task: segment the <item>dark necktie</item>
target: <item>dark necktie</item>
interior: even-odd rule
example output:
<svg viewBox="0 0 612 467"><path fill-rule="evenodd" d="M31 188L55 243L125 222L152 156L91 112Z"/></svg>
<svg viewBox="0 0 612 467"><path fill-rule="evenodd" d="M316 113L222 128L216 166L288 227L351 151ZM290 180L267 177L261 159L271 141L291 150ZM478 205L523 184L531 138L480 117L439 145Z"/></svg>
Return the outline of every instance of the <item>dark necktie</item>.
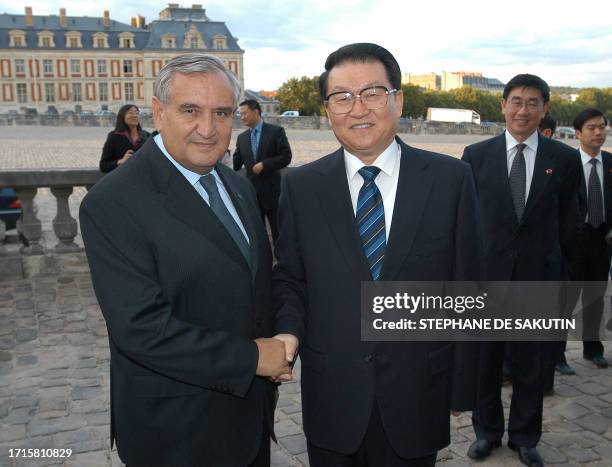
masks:
<svg viewBox="0 0 612 467"><path fill-rule="evenodd" d="M587 205L589 221L593 228L598 228L603 222L603 203L601 187L601 183L598 175L597 174L597 165L598 161L595 157L588 162L592 165L588 183L588 207Z"/></svg>
<svg viewBox="0 0 612 467"><path fill-rule="evenodd" d="M257 130L254 128L250 130L250 137L251 147L253 155L253 158L256 162L257 158L258 143L257 136Z"/></svg>
<svg viewBox="0 0 612 467"><path fill-rule="evenodd" d="M376 185L374 180L380 171L380 168L372 166L367 166L360 169L359 174L363 177L364 182L359 192L356 213L356 217L360 236L364 252L367 259L373 280L378 280L380 276L382 269L386 245L385 222L384 207L381 194Z"/></svg>
<svg viewBox="0 0 612 467"><path fill-rule="evenodd" d="M200 177L199 181L206 191L209 197L209 204L211 209L224 226L227 231L236 243L250 267L250 248L244 235L236 222L228 210L219 193L215 177L210 174Z"/></svg>
<svg viewBox="0 0 612 467"><path fill-rule="evenodd" d="M509 182L516 215L520 224L525 207L526 187L526 165L523 151L526 146L523 142L516 145L517 150L511 169L509 176Z"/></svg>

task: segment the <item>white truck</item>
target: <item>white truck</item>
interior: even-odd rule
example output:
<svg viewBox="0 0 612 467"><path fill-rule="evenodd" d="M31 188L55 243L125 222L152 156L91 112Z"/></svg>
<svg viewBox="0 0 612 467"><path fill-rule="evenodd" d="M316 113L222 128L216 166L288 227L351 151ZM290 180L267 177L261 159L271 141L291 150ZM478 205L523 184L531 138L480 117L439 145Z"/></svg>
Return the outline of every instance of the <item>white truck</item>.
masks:
<svg viewBox="0 0 612 467"><path fill-rule="evenodd" d="M475 111L468 109L431 108L427 108L427 120L440 122L461 123L472 123L480 125L480 115Z"/></svg>

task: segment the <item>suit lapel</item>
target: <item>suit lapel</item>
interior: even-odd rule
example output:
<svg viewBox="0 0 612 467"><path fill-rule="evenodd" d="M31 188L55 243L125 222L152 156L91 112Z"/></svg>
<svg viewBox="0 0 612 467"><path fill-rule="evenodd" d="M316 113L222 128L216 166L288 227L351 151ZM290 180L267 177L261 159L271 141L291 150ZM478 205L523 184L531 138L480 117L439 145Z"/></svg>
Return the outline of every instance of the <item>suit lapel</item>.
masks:
<svg viewBox="0 0 612 467"><path fill-rule="evenodd" d="M606 219L606 224L611 225L612 223L612 194L611 189L612 185L612 154L602 151L603 180L604 208Z"/></svg>
<svg viewBox="0 0 612 467"><path fill-rule="evenodd" d="M164 206L168 213L206 238L232 260L248 270L248 265L234 241L217 217L206 203L184 177L161 152L151 137L143 148L153 167L154 181L154 189L166 194Z"/></svg>
<svg viewBox="0 0 612 467"><path fill-rule="evenodd" d="M522 224L526 221L533 208L537 203L541 195L544 191L548 182L553 175L555 168L556 156L552 154L546 138L538 134L538 147L534 167L534 171L523 217Z"/></svg>
<svg viewBox="0 0 612 467"><path fill-rule="evenodd" d="M351 201L342 147L334 153L328 165L321 170L322 178L321 183L314 188L319 199L320 205L332 233L351 271L358 271L359 276L363 281L371 280L371 274L362 247Z"/></svg>
<svg viewBox="0 0 612 467"><path fill-rule="evenodd" d="M411 249L422 218L433 183L432 175L427 169L429 164L412 148L405 144L398 138L401 148L400 169L391 227L388 239L381 276L381 280L393 280L398 273L406 257Z"/></svg>
<svg viewBox="0 0 612 467"><path fill-rule="evenodd" d="M498 198L495 202L499 209L513 219L516 226L518 226L518 220L515 212L512 195L509 182L507 154L505 133L501 133L493 143L490 154L485 157L485 163L488 167L486 173L490 180L492 188L490 195Z"/></svg>

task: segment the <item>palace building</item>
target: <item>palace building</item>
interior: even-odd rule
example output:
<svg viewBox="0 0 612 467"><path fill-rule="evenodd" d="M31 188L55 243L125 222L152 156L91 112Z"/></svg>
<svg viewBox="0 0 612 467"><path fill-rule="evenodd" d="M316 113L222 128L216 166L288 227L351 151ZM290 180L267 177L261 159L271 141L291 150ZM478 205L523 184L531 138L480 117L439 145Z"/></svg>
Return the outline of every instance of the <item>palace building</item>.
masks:
<svg viewBox="0 0 612 467"><path fill-rule="evenodd" d="M66 110L76 111L116 110L125 103L133 103L141 107L149 107L152 99L154 78L165 63L175 56L195 51L212 54L220 58L237 77L244 88L243 52L224 22L210 20L201 5L194 4L188 9L175 4L169 4L159 15L159 19L146 24L143 16L133 17L129 25L110 18L109 10L101 17L67 16L64 8L59 8L59 15L35 16L31 7L25 7L25 15L0 14L0 113L34 107L39 112L44 112L53 107L60 112Z"/></svg>

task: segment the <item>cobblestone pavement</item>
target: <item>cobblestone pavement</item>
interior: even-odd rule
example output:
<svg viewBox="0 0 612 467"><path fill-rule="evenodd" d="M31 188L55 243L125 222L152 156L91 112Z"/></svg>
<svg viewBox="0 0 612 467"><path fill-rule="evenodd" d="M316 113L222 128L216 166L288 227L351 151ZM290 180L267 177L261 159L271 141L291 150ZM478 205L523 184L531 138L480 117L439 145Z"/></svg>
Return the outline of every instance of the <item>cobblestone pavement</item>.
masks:
<svg viewBox="0 0 612 467"><path fill-rule="evenodd" d="M109 449L109 357L106 328L96 301L83 255L71 255L62 274L42 275L34 279L0 283L0 465L19 466L56 464L76 467L120 465L116 452ZM545 399L544 428L540 449L547 463L562 466L612 466L612 371L598 369L581 358L580 343L570 343L568 357L579 375L570 377L558 377L554 396ZM272 445L273 466L292 466L307 465L306 447L303 433L299 382L292 382L281 387L275 421L280 445ZM469 415L465 414L452 420L452 445L439 453L438 463L445 466L460 466L472 464L465 457L470 441L474 438ZM74 453L66 460L11 459L9 448L72 449ZM519 466L515 453L504 447L495 451L489 462L480 465ZM503 388L503 400L507 410L511 389ZM612 359L612 346L608 345L608 358ZM299 381L299 364L296 376Z"/></svg>
<svg viewBox="0 0 612 467"><path fill-rule="evenodd" d="M73 466L121 466L115 450L109 444L109 359L106 329L94 295L83 254L62 256L62 274L56 274L52 258L40 276L31 279L0 283L0 466L60 465ZM557 377L554 397L544 399L544 433L539 446L546 463L565 467L585 465L595 467L612 466L612 369L600 370L582 359L580 343L570 342L568 346L568 359L579 374L569 377ZM106 130L98 128L76 129L27 129L34 137L15 127L9 135L6 128L0 128L0 169L17 168L85 167L96 166ZM302 422L300 389L298 381L282 386L275 419L279 445L272 444L272 465L280 467L308 465ZM467 448L474 437L468 413L452 419L452 444L439 453L438 461L441 466L456 467L475 464L466 457ZM298 164L335 149L337 145L331 132L288 131ZM421 138L407 135L405 139L413 145L456 155L477 137L461 136ZM51 232L51 219L55 214L54 200L47 189L41 189L37 198L38 215L43 223L44 245L51 248L57 241ZM72 449L74 453L67 459L10 459L9 448ZM496 451L482 466L519 466L516 455L505 446ZM85 190L77 187L70 201L74 217ZM503 400L507 416L511 389L503 389ZM612 345L608 344L607 356L612 362ZM299 382L299 361L296 373Z"/></svg>

